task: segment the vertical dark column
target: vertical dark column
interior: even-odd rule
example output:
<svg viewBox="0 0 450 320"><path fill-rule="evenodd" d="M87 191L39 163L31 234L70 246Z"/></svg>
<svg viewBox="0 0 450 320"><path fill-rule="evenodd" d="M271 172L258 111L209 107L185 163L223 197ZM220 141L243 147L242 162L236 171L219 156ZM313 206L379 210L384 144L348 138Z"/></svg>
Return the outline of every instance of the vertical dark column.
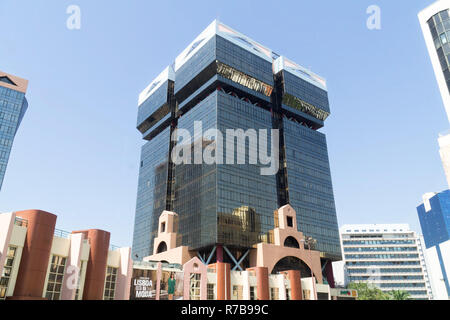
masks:
<svg viewBox="0 0 450 320"><path fill-rule="evenodd" d="M222 245L217 245L216 250L216 259L218 263L223 262L223 249Z"/></svg>
<svg viewBox="0 0 450 320"><path fill-rule="evenodd" d="M175 170L175 165L172 160L172 151L176 145L176 141L172 141L172 136L176 131L178 123L178 120L176 115L177 111L177 105L176 98L174 94L174 82L170 80L168 82L168 101L171 114L171 119L169 143L168 164L167 190L166 203L166 210L173 211L174 204L174 200Z"/></svg>
<svg viewBox="0 0 450 320"><path fill-rule="evenodd" d="M103 298L104 285L105 281L108 255L110 238L110 233L102 230L87 230L83 231L74 231L73 234L82 233L89 240L90 248L89 258L86 273L83 295L83 300L102 300Z"/></svg>
<svg viewBox="0 0 450 320"><path fill-rule="evenodd" d="M57 217L50 213L38 210L30 210L26 211L16 212L16 216L28 220L27 232L14 292L14 296L10 299L42 299L49 261Z"/></svg>
<svg viewBox="0 0 450 320"><path fill-rule="evenodd" d="M325 271L326 273L326 278L328 283L330 287L331 288L335 288L335 283L334 278L332 265L332 261L330 260L329 259L326 263Z"/></svg>
<svg viewBox="0 0 450 320"><path fill-rule="evenodd" d="M278 206L281 207L289 203L288 181L287 172L286 151L285 147L283 118L282 105L283 83L282 76L280 72L278 75L274 75L274 82L275 86L271 96L272 112L272 127L279 130L279 163L280 167L278 172L276 176L277 188L278 202Z"/></svg>

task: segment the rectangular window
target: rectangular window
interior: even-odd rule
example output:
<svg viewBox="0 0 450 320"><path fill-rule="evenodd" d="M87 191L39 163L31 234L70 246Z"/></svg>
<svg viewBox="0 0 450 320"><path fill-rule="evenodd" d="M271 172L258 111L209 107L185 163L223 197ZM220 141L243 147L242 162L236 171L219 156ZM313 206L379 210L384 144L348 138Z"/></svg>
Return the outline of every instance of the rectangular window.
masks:
<svg viewBox="0 0 450 320"><path fill-rule="evenodd" d="M287 216L287 226L289 227L293 227L293 218L289 216Z"/></svg>
<svg viewBox="0 0 450 320"><path fill-rule="evenodd" d="M115 295L115 291L117 275L118 268L116 268L108 266L106 275L104 293L104 300L114 300Z"/></svg>
<svg viewBox="0 0 450 320"><path fill-rule="evenodd" d="M196 273L195 275L193 272L190 276L190 300L200 300L200 294L201 274Z"/></svg>
<svg viewBox="0 0 450 320"><path fill-rule="evenodd" d="M270 288L270 300L279 300L279 288Z"/></svg>
<svg viewBox="0 0 450 320"><path fill-rule="evenodd" d="M215 285L213 284L207 284L207 300L215 300Z"/></svg>
<svg viewBox="0 0 450 320"><path fill-rule="evenodd" d="M447 43L448 41L447 37L445 33L442 33L440 36L441 41L443 45Z"/></svg>
<svg viewBox="0 0 450 320"><path fill-rule="evenodd" d="M286 288L286 300L291 300L291 290L290 288Z"/></svg>
<svg viewBox="0 0 450 320"><path fill-rule="evenodd" d="M303 290L303 299L306 300L310 300L311 291L309 290Z"/></svg>
<svg viewBox="0 0 450 320"><path fill-rule="evenodd" d="M256 300L256 288L254 286L250 286L250 300Z"/></svg>
<svg viewBox="0 0 450 320"><path fill-rule="evenodd" d="M6 299L6 296L10 279L11 275L17 248L15 247L10 246L8 249L7 256L5 262L2 276L0 279L0 300L2 300Z"/></svg>
<svg viewBox="0 0 450 320"><path fill-rule="evenodd" d="M66 258L61 256L53 255L52 258L49 272L45 297L50 300L60 300L60 296L62 288L65 270Z"/></svg>
<svg viewBox="0 0 450 320"><path fill-rule="evenodd" d="M233 286L232 299L233 300L243 300L243 286L235 286L237 285Z"/></svg>

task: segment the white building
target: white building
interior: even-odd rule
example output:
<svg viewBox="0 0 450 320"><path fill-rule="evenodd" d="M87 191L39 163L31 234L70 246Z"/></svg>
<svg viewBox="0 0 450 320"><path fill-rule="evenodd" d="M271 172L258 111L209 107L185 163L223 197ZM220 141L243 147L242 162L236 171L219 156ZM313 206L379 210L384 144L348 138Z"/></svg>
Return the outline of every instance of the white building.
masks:
<svg viewBox="0 0 450 320"><path fill-rule="evenodd" d="M447 56L450 52L450 19L449 15L450 1L446 0L441 0L432 4L420 12L418 16L432 64L439 87L445 108L450 121L450 75L449 70L450 62Z"/></svg>
<svg viewBox="0 0 450 320"><path fill-rule="evenodd" d="M450 121L450 16L449 11L450 5L450 1L446 0L441 0L432 4L420 12L418 16L429 54L445 108L447 115ZM450 134L441 134L438 140L440 148L440 153L448 183L450 187Z"/></svg>
<svg viewBox="0 0 450 320"><path fill-rule="evenodd" d="M450 188L450 134L441 134L438 139L440 150L440 154L445 173L447 180L448 185Z"/></svg>
<svg viewBox="0 0 450 320"><path fill-rule="evenodd" d="M408 291L413 299L432 299L432 291L426 270L426 265L423 247L419 237L411 230L407 224L362 224L360 225L344 225L340 230L341 243L344 264L341 269L345 268L346 285L350 282L368 282L378 287L385 292L396 290ZM334 263L333 268L338 269L339 265ZM335 275L339 276L340 271L336 270Z"/></svg>

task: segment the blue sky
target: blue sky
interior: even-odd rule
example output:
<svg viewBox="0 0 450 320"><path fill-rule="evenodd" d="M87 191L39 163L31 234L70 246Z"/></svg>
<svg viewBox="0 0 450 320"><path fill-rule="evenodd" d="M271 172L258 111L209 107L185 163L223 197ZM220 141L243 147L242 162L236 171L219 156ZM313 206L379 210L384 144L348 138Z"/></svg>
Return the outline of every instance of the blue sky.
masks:
<svg viewBox="0 0 450 320"><path fill-rule="evenodd" d="M433 1L422 0L398 1L373 0L343 1L128 1L49 0L45 1L0 0L0 70L30 79L28 98L30 106L16 138L0 197L0 212L28 209L41 209L58 214L57 228L68 230L99 228L112 232L112 243L123 246L131 244L135 209L140 147L143 143L135 127L138 95L194 38L216 18L228 25L319 74L327 79L332 113L323 130L327 135L339 224L356 223L409 223L416 232L420 230L416 209L423 193L447 189L439 156L437 140L438 133L448 129L448 123L416 14ZM380 31L371 31L366 28L367 7L373 4L380 6L382 23ZM68 30L66 8L73 3L81 8L81 30Z"/></svg>

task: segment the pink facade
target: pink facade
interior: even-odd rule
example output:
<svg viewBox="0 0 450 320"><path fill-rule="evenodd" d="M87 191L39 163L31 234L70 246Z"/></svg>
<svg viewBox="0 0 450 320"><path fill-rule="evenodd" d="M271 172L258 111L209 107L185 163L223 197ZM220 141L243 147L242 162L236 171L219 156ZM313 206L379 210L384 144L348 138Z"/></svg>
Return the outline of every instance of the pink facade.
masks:
<svg viewBox="0 0 450 320"><path fill-rule="evenodd" d="M191 284L191 276L195 274L200 274L201 279L200 294L200 300L207 300L207 271L208 267L201 262L197 257L194 257L183 266L184 290L184 300L191 300L190 294Z"/></svg>

